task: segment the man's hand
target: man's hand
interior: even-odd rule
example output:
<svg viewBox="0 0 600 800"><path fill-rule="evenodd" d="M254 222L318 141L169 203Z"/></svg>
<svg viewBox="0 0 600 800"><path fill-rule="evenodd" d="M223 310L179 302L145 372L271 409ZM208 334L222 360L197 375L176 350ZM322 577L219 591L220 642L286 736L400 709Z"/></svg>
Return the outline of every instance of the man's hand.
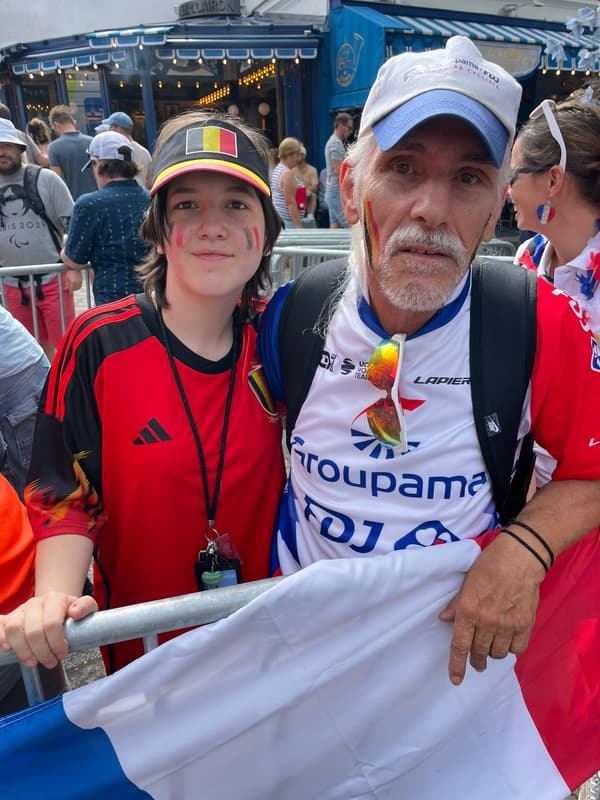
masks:
<svg viewBox="0 0 600 800"><path fill-rule="evenodd" d="M5 651L12 649L17 657L28 667L33 667L38 662L51 669L68 654L68 644L64 636L64 622L66 618L80 619L99 609L93 597L86 596L79 597L55 592L50 592L42 596L32 598L7 615L0 616L0 650Z"/></svg>
<svg viewBox="0 0 600 800"><path fill-rule="evenodd" d="M81 288L82 284L82 274L80 270L70 270L65 273L65 277L67 289L71 295L76 291Z"/></svg>
<svg viewBox="0 0 600 800"><path fill-rule="evenodd" d="M525 651L535 619L539 597L539 586L545 575L542 565L522 545L507 535L500 533L496 538L479 556L467 574L460 590L440 615L442 621L455 622L450 651L449 668L450 681L457 686L461 683L465 675L467 656L474 670L482 671L486 669L488 657L499 659L511 653L517 654Z"/></svg>

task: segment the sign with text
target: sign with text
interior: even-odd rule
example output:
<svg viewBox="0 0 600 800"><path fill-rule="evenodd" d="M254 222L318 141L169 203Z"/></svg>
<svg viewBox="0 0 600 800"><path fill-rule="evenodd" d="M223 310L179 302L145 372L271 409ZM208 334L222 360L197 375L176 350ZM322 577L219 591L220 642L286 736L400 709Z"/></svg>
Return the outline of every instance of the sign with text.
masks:
<svg viewBox="0 0 600 800"><path fill-rule="evenodd" d="M186 19L203 16L241 16L241 0L190 0L177 6L178 19Z"/></svg>

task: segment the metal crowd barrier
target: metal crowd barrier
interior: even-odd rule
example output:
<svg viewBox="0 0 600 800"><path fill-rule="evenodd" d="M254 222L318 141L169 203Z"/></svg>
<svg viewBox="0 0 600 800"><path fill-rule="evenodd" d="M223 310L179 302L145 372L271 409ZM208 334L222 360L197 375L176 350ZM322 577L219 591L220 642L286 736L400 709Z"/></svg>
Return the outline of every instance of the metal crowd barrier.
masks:
<svg viewBox="0 0 600 800"><path fill-rule="evenodd" d="M213 622L228 616L251 601L283 579L279 577L257 581L119 608L96 612L79 621L66 620L64 629L70 652L75 652L91 648L139 638L143 639L145 653L158 646L158 634L197 626ZM30 707L45 700L37 667L29 668L20 665ZM0 667L17 662L16 656L11 652L0 654Z"/></svg>
<svg viewBox="0 0 600 800"><path fill-rule="evenodd" d="M30 299L32 312L33 328L32 332L35 338L39 340L39 327L37 307L35 276L42 274L57 274L70 270L63 262L57 263L16 267L0 267L0 301L5 308L7 305L4 284L5 278L28 278L28 283L24 288L30 289ZM82 270L83 276L83 287L75 293L76 314L93 306L91 271L90 267ZM64 288L59 280L59 301L62 332L66 330L64 303Z"/></svg>
<svg viewBox="0 0 600 800"><path fill-rule="evenodd" d="M273 250L271 261L271 278L273 291L288 282L297 278L307 267L329 260L342 257L348 253L348 247L344 248L293 246L276 246Z"/></svg>

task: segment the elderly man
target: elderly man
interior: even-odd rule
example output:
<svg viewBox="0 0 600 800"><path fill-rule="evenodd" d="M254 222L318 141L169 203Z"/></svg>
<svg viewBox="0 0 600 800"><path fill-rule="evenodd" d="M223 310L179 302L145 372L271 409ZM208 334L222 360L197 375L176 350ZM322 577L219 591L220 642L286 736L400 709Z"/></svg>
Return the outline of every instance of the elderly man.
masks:
<svg viewBox="0 0 600 800"><path fill-rule="evenodd" d="M291 471L277 538L279 565L286 573L324 558L358 558L475 537L498 528L498 506L476 429L472 395L471 306L475 306L471 262L481 242L492 237L505 194L507 167L521 93L520 85L502 68L484 60L475 46L464 37L453 37L444 50L400 54L383 65L364 107L358 140L341 168L341 198L346 218L353 226L353 244L347 266L317 327L325 330L322 356L291 431ZM456 686L463 681L468 657L475 670L484 671L488 659L525 651L535 618L540 586L554 559L600 522L600 421L596 408L600 382L600 352L575 302L544 285L537 288L537 343L535 361L512 453L516 462L524 435L531 432L559 461L552 480L522 508L516 521L507 519L468 572L460 590L442 612L440 620L454 624L449 661L449 677ZM291 287L283 287L270 304L261 324L261 357L276 398L285 403L294 367L280 358L288 347L297 354L302 334L282 330L293 311L284 306ZM307 301L300 283L293 297L299 308ZM487 420L489 438L500 431L493 416ZM314 320L304 321L302 331L312 330Z"/></svg>

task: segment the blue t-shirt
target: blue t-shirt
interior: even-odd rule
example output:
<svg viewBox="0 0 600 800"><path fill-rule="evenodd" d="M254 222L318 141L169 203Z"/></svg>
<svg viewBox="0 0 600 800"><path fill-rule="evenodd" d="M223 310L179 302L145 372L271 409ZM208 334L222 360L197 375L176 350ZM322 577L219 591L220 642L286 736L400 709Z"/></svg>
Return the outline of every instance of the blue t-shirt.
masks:
<svg viewBox="0 0 600 800"><path fill-rule="evenodd" d="M149 192L132 179L110 181L101 190L81 196L75 203L65 250L68 257L78 264L90 263L94 270L94 296L97 304L112 301L131 293L139 293L141 286L134 269L146 256L149 246L140 236L139 231L144 214L149 204Z"/></svg>

